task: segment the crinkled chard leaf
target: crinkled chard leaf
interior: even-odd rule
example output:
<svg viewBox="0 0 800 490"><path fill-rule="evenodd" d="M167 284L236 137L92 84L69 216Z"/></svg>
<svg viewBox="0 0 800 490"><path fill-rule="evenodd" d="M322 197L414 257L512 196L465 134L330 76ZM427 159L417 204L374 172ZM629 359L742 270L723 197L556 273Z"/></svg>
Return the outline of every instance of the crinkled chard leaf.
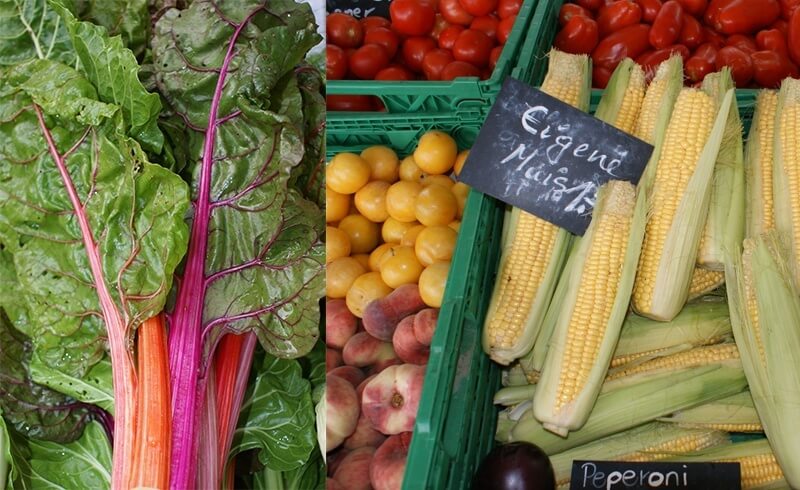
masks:
<svg viewBox="0 0 800 490"><path fill-rule="evenodd" d="M124 116L116 105L99 101L93 84L67 65L40 59L0 73L0 228L10 229L14 236L4 244L12 255L18 287L25 300L37 357L46 365L69 376L83 377L103 356L105 345L104 322L81 228L61 174L55 164L33 105L41 106L42 118L64 163L87 219L95 249L91 252L101 260L103 280L127 327L135 326L162 309L174 271L185 250L188 232L183 219L188 205L188 189L181 179L162 167L149 163L139 144L125 134Z"/></svg>
<svg viewBox="0 0 800 490"><path fill-rule="evenodd" d="M26 336L12 327L4 312L0 309L0 409L5 419L19 432L31 438L65 443L77 439L90 419L90 413L87 406L51 389L33 382L28 371L31 354L31 345Z"/></svg>
<svg viewBox="0 0 800 490"><path fill-rule="evenodd" d="M318 39L309 7L285 0L267 2L247 1L196 1L186 10L167 10L157 23L152 45L157 82L172 112L182 118L189 134L186 139L192 174L195 228L199 228L197 239L207 241L207 247L198 245L196 253L204 251L203 278L203 300L202 330L207 334L206 355L221 333L255 331L265 349L280 357L297 357L309 351L318 337L316 300L322 295L323 263L321 211L288 186L291 173L304 157L303 98L294 70ZM211 152L207 167L202 161L207 148ZM218 93L215 89L222 74L226 77ZM209 127L209 114L213 108L217 116ZM209 168L210 178L203 180L203 167ZM193 273L188 265L184 280Z"/></svg>
<svg viewBox="0 0 800 490"><path fill-rule="evenodd" d="M314 408L311 398L311 386L308 380L304 379L300 363L296 360L281 359L268 355L258 372L254 385L247 395L243 404L238 427L235 434L230 456L249 450L260 450L259 461L268 468L278 471L288 471L301 467L308 459L316 445L314 430Z"/></svg>
<svg viewBox="0 0 800 490"><path fill-rule="evenodd" d="M138 57L142 55L146 49L147 35L149 28L150 19L147 0L88 0L84 2L76 2L80 18L105 27L110 35L121 35L123 43Z"/></svg>
<svg viewBox="0 0 800 490"><path fill-rule="evenodd" d="M316 203L320 208L324 208L325 192L324 172L325 160L325 126L326 116L324 95L322 95L323 83L321 72L307 63L297 69L297 77L302 98L304 119L303 123L305 147L305 152L302 164L295 168L292 177L292 185L303 193L306 198Z"/></svg>
<svg viewBox="0 0 800 490"><path fill-rule="evenodd" d="M48 5L47 0L0 0L0 66L8 66L34 59L50 59L72 65L76 62L76 57L62 21L57 13Z"/></svg>
<svg viewBox="0 0 800 490"><path fill-rule="evenodd" d="M102 489L109 488L111 480L111 448L102 426L95 422L88 424L79 439L65 444L29 439L9 428L10 441L11 471L9 475L9 488L16 490L55 489L73 490Z"/></svg>

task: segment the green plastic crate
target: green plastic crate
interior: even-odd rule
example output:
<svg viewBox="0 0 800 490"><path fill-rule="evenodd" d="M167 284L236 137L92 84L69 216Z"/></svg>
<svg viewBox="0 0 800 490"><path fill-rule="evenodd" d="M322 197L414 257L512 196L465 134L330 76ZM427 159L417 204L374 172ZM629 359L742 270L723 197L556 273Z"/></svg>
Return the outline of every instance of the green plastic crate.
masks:
<svg viewBox="0 0 800 490"><path fill-rule="evenodd" d="M326 88L327 94L350 95L373 95L379 97L390 114L437 113L462 112L478 116L486 113L493 102L504 80L516 66L519 59L519 53L524 49L531 50L525 44L535 40L536 28L530 24L538 0L524 0L512 30L491 77L484 81L473 77L461 78L451 81L434 82L422 81L402 81L329 80ZM331 112L327 113L329 120L340 117L347 118L357 112Z"/></svg>

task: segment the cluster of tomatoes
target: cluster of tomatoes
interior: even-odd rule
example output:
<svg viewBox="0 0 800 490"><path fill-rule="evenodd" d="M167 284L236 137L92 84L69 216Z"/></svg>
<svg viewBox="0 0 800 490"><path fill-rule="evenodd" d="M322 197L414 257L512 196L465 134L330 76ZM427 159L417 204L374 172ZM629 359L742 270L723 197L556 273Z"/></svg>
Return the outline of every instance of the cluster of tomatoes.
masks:
<svg viewBox="0 0 800 490"><path fill-rule="evenodd" d="M458 77L478 77L485 79L490 76L511 30L523 0L392 0L390 7L390 19L374 16L358 19L343 13L335 13L327 15L327 79L400 80L451 80Z"/></svg>
<svg viewBox="0 0 800 490"><path fill-rule="evenodd" d="M566 52L591 55L593 62L593 85L604 89L616 65L626 57L636 60L651 77L657 65L676 53L683 56L688 83L700 83L707 74L729 66L737 86L776 88L785 77L797 77L800 63L800 0L649 0L575 0L562 6L559 15L561 29L555 40L554 46Z"/></svg>

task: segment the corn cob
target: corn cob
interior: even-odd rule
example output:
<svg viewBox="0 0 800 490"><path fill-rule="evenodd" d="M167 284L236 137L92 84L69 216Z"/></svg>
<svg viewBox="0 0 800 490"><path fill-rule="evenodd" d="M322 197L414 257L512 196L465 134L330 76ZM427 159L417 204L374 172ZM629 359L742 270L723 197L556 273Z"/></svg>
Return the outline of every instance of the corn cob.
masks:
<svg viewBox="0 0 800 490"><path fill-rule="evenodd" d="M658 320L667 321L675 317L686 302L694 263L707 213L714 166L725 131L733 98L733 90L727 91L717 112L714 99L705 92L697 89L681 89L664 140L664 147L657 164L652 196L652 213L649 217L635 282L632 305L637 313Z"/></svg>
<svg viewBox="0 0 800 490"><path fill-rule="evenodd" d="M509 440L530 442L539 446L548 454L558 453L643 424L677 411L696 406L743 391L747 387L740 361L731 360L699 367L680 369L664 373L633 375L615 389L600 394L585 425L579 430L573 431L566 437L559 436L547 430L528 412L523 415L511 431Z"/></svg>
<svg viewBox="0 0 800 490"><path fill-rule="evenodd" d="M724 282L724 271L710 270L698 267L693 269L688 295L688 300L696 299L720 287Z"/></svg>
<svg viewBox="0 0 800 490"><path fill-rule="evenodd" d="M617 380L637 374L650 373L673 369L677 367L693 367L705 365L710 363L740 358L735 342L727 342L711 345L698 347L664 356L659 356L643 362L631 362L609 371L605 380L607 384L603 387L614 386L608 382Z"/></svg>
<svg viewBox="0 0 800 490"><path fill-rule="evenodd" d="M726 265L726 274L733 332L742 357L742 362L749 384L754 404L767 436L789 484L794 488L800 488L800 465L797 458L800 453L800 440L794 432L786 429L797 422L797 409L800 404L800 375L796 368L800 363L800 294L792 276L792 268L784 245L779 239L778 233L773 231L745 240L743 253L734 255L730 264Z"/></svg>
<svg viewBox="0 0 800 490"><path fill-rule="evenodd" d="M653 422L642 426L609 436L587 444L551 456L550 461L553 467L559 488L568 486L570 480L573 461L582 460L606 460L639 462L656 461L728 443L727 434L721 431L705 429L688 429L657 422Z"/></svg>
<svg viewBox="0 0 800 490"><path fill-rule="evenodd" d="M635 130L645 92L645 76L641 67L629 58L625 58L617 67L612 75L600 101L595 114L598 118L627 133L631 133Z"/></svg>
<svg viewBox="0 0 800 490"><path fill-rule="evenodd" d="M685 428L706 428L734 432L763 432L763 428L754 406L753 400L749 390L732 396L693 408L681 411L659 419L660 421L673 423Z"/></svg>
<svg viewBox="0 0 800 490"><path fill-rule="evenodd" d="M649 193L655 176L656 165L659 159L667 126L672 114L675 102L683 85L683 65L681 56L673 56L659 66L653 79L648 86L641 107L633 135L654 146L654 150L643 175L639 184Z"/></svg>
<svg viewBox="0 0 800 490"><path fill-rule="evenodd" d="M779 93L775 123L773 182L775 225L777 230L788 239L788 250L791 269L796 283L800 285L800 200L796 199L800 192L800 80L796 79L786 78L782 83Z"/></svg>
<svg viewBox="0 0 800 490"><path fill-rule="evenodd" d="M786 480L767 439L758 439L749 441L735 443L713 447L693 453L670 457L669 460L684 462L740 462L742 489L788 489L790 484L794 489L796 487Z"/></svg>
<svg viewBox="0 0 800 490"><path fill-rule="evenodd" d="M744 237L745 182L742 125L737 106L734 102L728 115L727 124L715 165L709 210L698 252L697 264L704 268L722 272L724 268L724 250L731 250L740 244ZM727 91L734 87L729 68L709 75L703 80L703 87L720 104Z"/></svg>
<svg viewBox="0 0 800 490"><path fill-rule="evenodd" d="M507 228L498 273L483 330L483 347L492 359L501 364L507 365L530 351L535 341L565 259L570 237L567 231L524 211L514 208ZM588 109L590 78L589 59L584 55L571 55L553 50L550 55L549 70L541 88L544 92L583 110Z"/></svg>
<svg viewBox="0 0 800 490"><path fill-rule="evenodd" d="M699 346L717 343L732 335L727 303L720 300L710 299L689 304L670 322L658 322L630 313L625 322L610 367L617 367L635 360L648 360L657 356L677 352Z"/></svg>
<svg viewBox="0 0 800 490"><path fill-rule="evenodd" d="M534 402L534 413L547 429L562 435L579 428L584 424L596 399L619 336L628 306L646 219L646 202L642 193L637 200L635 187L628 182L612 181L600 188L589 228L577 248L575 261L559 280L568 282L569 291L559 309L559 319L552 337Z"/></svg>
<svg viewBox="0 0 800 490"><path fill-rule="evenodd" d="M762 90L757 96L755 109L747 141L746 152L746 219L747 237L754 237L769 230L774 228L773 169L775 116L778 102L778 92L774 90Z"/></svg>

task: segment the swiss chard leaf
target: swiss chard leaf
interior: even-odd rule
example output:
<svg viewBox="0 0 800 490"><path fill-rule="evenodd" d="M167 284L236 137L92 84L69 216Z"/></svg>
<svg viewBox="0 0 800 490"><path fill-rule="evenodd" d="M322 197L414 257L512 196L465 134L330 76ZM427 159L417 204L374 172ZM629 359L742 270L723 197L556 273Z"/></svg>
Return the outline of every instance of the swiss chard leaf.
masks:
<svg viewBox="0 0 800 490"><path fill-rule="evenodd" d="M90 252L101 259L102 279L127 328L162 310L173 273L185 250L188 234L184 219L189 200L186 185L170 171L148 162L139 144L125 134L123 115L116 105L99 101L93 85L73 68L44 59L17 66L0 77L0 226L13 231L12 239L6 234L5 245L12 256L20 293L24 295L37 355L44 364L69 376L83 377L103 356L106 338L95 278L92 274L83 234L65 184L49 150L34 105L41 107L42 121L62 158L89 225L94 248Z"/></svg>
<svg viewBox="0 0 800 490"><path fill-rule="evenodd" d="M325 465L319 452L315 450L310 459L303 465L295 469L282 472L276 471L266 467L254 474L252 488L255 490L322 490L326 488L326 474Z"/></svg>
<svg viewBox="0 0 800 490"><path fill-rule="evenodd" d="M287 471L301 467L309 458L316 445L314 430L314 409L311 397L311 386L308 380L304 379L300 363L296 360L281 359L267 355L243 404L231 451L231 456L249 450L260 450L259 461L268 468L278 471Z"/></svg>
<svg viewBox="0 0 800 490"><path fill-rule="evenodd" d="M197 272L188 267L184 277L192 284L202 275L208 278L202 291L203 329L207 333L206 356L221 333L254 331L265 349L277 356L296 357L307 353L318 338L316 301L322 294L322 222L320 210L287 187L292 169L300 164L304 154L303 101L294 71L310 47L319 42L309 7L289 1L260 2L248 1L195 1L187 10L168 9L157 23L153 42L154 70L164 97L192 134L186 138L192 169L195 227L200 228L197 238L208 242L197 246L197 254L204 252L204 270ZM213 157L205 165L200 162L208 149ZM209 114L213 107L216 117L209 128ZM227 81L214 91L223 72ZM210 178L204 181L204 166L209 167Z"/></svg>
<svg viewBox="0 0 800 490"><path fill-rule="evenodd" d="M54 369L40 360L34 355L29 364L29 369L32 380L41 385L49 387L59 392L67 395L83 403L95 405L112 414L114 410L114 405L111 362L107 356L92 366L83 377L71 376L59 370Z"/></svg>
<svg viewBox="0 0 800 490"><path fill-rule="evenodd" d="M90 413L85 405L51 389L32 382L28 368L31 346L26 336L13 328L2 310L0 310L0 408L6 420L27 437L64 443L78 438L90 417Z"/></svg>
<svg viewBox="0 0 800 490"><path fill-rule="evenodd" d="M80 18L105 27L110 35L121 35L124 45L130 49L137 57L143 54L146 48L150 19L147 0L89 0L78 9Z"/></svg>
<svg viewBox="0 0 800 490"><path fill-rule="evenodd" d="M292 185L301 192L308 199L316 203L320 208L324 208L325 192L324 172L325 160L325 128L326 116L324 95L322 95L323 85L322 77L319 71L311 65L305 64L297 69L297 76L302 99L304 120L303 124L305 147L303 162L292 173Z"/></svg>
<svg viewBox="0 0 800 490"><path fill-rule="evenodd" d="M9 486L15 490L44 489L80 490L109 488L111 480L111 451L106 434L100 424L94 422L87 425L80 438L75 441L65 444L28 439L13 430L9 430L11 447L11 469Z"/></svg>
<svg viewBox="0 0 800 490"><path fill-rule="evenodd" d="M50 59L71 65L75 63L76 57L62 21L58 14L48 5L47 0L0 0L0 66L8 66L34 59Z"/></svg>

